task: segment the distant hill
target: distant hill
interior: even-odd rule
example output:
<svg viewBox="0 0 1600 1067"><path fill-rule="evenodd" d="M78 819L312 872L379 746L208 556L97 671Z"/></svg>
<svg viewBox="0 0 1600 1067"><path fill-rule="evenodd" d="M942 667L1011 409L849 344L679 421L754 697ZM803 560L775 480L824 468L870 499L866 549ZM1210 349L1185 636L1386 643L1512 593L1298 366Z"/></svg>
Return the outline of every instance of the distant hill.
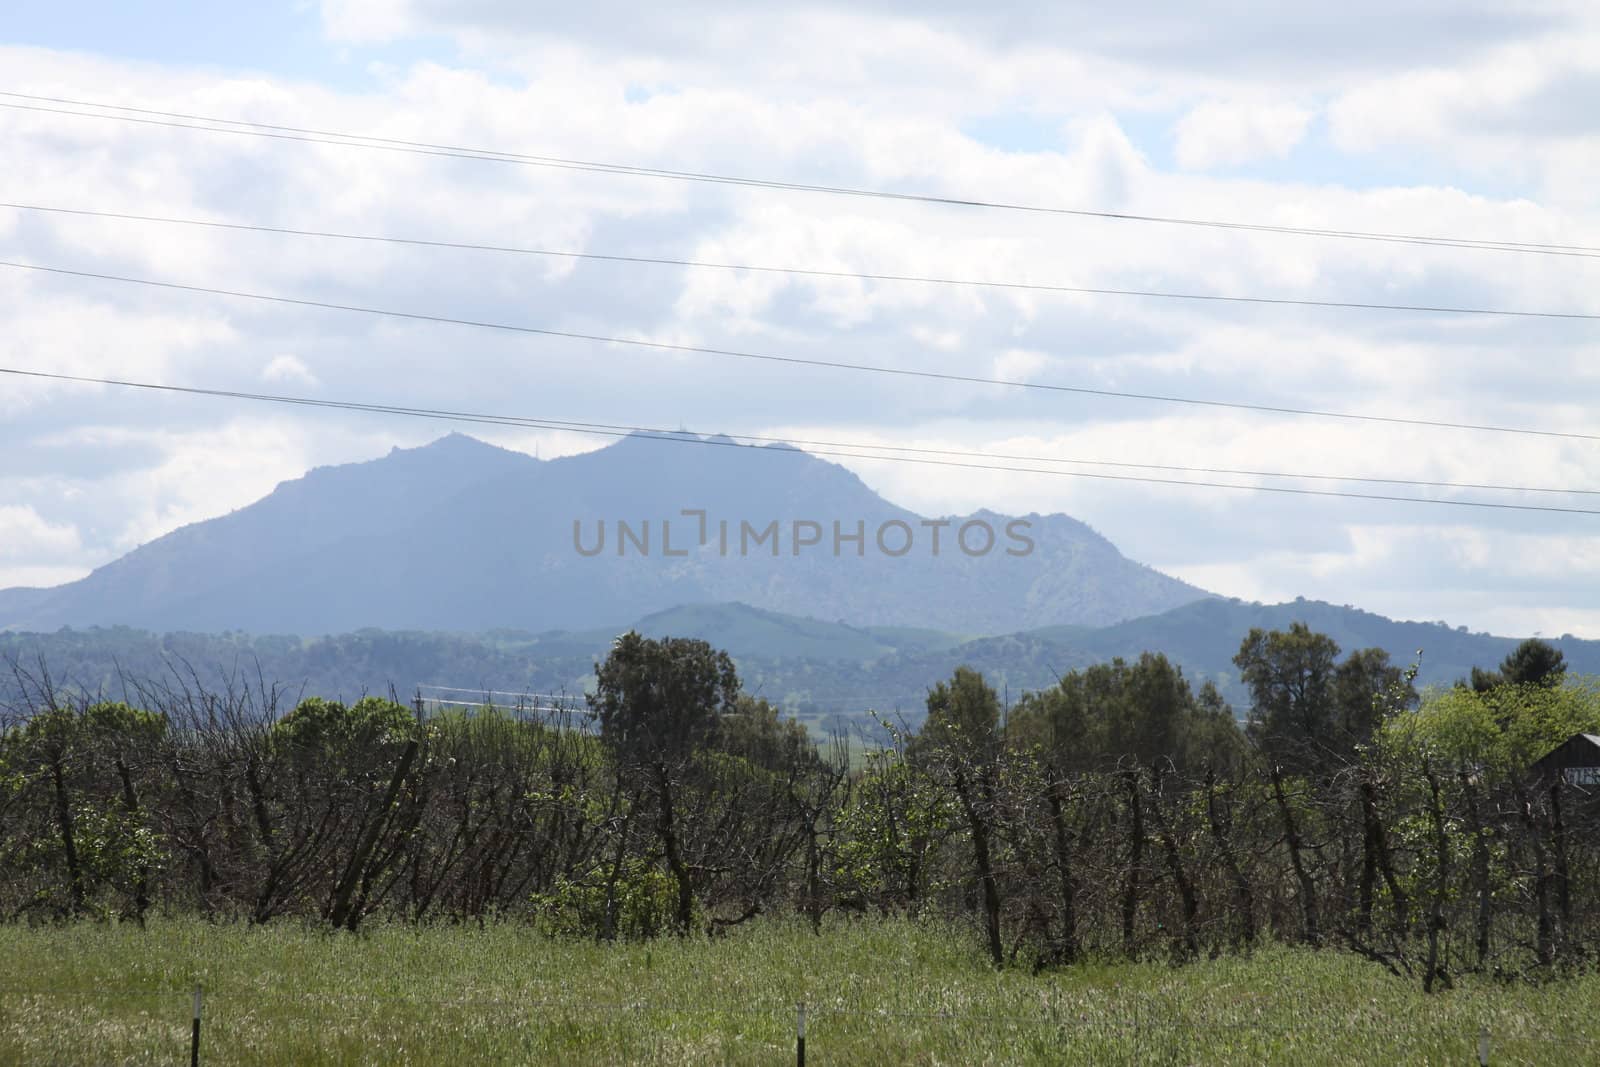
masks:
<svg viewBox="0 0 1600 1067"><path fill-rule="evenodd" d="M780 614L736 603L683 606L650 615L632 627L648 637L693 636L738 656L763 659L806 659L868 662L895 654L935 653L960 646L965 639L957 635L913 627L859 627Z"/></svg>
<svg viewBox="0 0 1600 1067"><path fill-rule="evenodd" d="M421 448L395 451L380 460L312 470L246 508L174 531L66 586L0 591L0 629L44 631L64 626L131 626L156 631L330 634L368 628L453 632L583 630L691 604L741 602L762 610L815 619L843 619L858 627L908 627L975 635L1062 624L1099 626L1160 612L1206 596L1203 591L1123 557L1108 540L1068 515L1026 516L1032 552L1008 556L1007 516L982 511L935 530L921 516L886 502L846 469L786 446L734 447L727 439L653 440L634 435L592 453L544 461L454 434ZM971 521L971 556L956 543L960 526ZM625 521L636 540L622 543L617 523ZM995 532L996 544L983 553L985 527ZM697 519L684 511L705 512L704 539ZM909 536L915 548L895 556Z"/></svg>
<svg viewBox="0 0 1600 1067"><path fill-rule="evenodd" d="M1144 651L1164 652L1196 683L1213 680L1241 713L1249 701L1230 660L1249 628L1284 629L1297 620L1334 637L1345 650L1375 646L1387 649L1397 663L1411 663L1420 649L1421 685L1447 685L1467 675L1473 665L1495 667L1518 639L1468 632L1436 623L1400 623L1371 613L1314 601L1268 605L1213 599L1103 628L1053 627L974 640L928 630L858 627L761 611L742 604L694 605L651 614L633 625L648 635L701 637L734 654L745 687L809 719L856 718L867 708L919 718L926 689L964 663L979 669L1011 697L1050 685L1060 673L1117 657L1132 659ZM448 699L474 700L484 691L581 694L614 636L629 625L577 631L530 632L503 629L477 635L369 630L323 638L184 633L157 635L129 628L65 630L47 634L0 633L0 666L13 661L30 670L42 659L56 680L83 691L121 695L119 670L134 678L187 676L192 669L206 685L262 679L282 684L289 693L350 697L392 689L406 699L421 685L456 687ZM1574 674L1600 674L1600 641L1558 639ZM0 701L16 700L15 682L0 670Z"/></svg>

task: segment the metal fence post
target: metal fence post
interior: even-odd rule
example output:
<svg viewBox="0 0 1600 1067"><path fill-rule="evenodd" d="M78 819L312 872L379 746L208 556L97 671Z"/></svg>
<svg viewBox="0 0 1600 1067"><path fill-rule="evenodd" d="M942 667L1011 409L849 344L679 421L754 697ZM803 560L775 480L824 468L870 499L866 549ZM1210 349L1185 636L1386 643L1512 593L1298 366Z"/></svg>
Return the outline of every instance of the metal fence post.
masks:
<svg viewBox="0 0 1600 1067"><path fill-rule="evenodd" d="M1478 1061L1481 1067L1488 1067L1490 1054L1490 1035L1487 1027L1482 1027L1479 1032L1478 1039Z"/></svg>
<svg viewBox="0 0 1600 1067"><path fill-rule="evenodd" d="M193 991L192 1008L192 1022L190 1060L191 1067L199 1067L201 1031L202 1001L202 987L197 983Z"/></svg>
<svg viewBox="0 0 1600 1067"><path fill-rule="evenodd" d="M806 1008L803 1001L797 1004L796 1035L796 1058L797 1067L805 1067L806 1055Z"/></svg>

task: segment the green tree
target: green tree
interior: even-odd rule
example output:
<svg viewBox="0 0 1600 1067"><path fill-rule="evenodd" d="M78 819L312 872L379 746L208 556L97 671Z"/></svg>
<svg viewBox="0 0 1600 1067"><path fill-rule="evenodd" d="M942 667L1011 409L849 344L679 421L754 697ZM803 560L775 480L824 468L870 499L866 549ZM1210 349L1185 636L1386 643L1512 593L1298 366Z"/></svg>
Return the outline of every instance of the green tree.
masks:
<svg viewBox="0 0 1600 1067"><path fill-rule="evenodd" d="M351 771L372 751L412 739L417 730L417 720L412 711L390 700L368 695L352 705L317 697L307 698L272 725L272 741L293 757L301 759L332 760L340 770Z"/></svg>
<svg viewBox="0 0 1600 1067"><path fill-rule="evenodd" d="M1286 631L1250 630L1234 660L1253 697L1248 733L1270 757L1299 772L1307 771L1329 758L1350 758L1358 746L1368 741L1389 710L1414 704L1416 696L1405 673L1391 663L1386 651L1374 648L1355 651L1341 664L1337 642L1297 621Z"/></svg>
<svg viewBox="0 0 1600 1067"><path fill-rule="evenodd" d="M730 656L703 641L679 638L649 639L631 631L617 638L605 662L596 668L597 686L589 701L600 721L601 739L614 756L622 777L641 773L656 802L656 832L677 890L676 926L681 934L687 934L693 925L695 905L695 877L684 855L677 795L693 765L692 755L718 738L721 717L736 710L740 684Z"/></svg>
<svg viewBox="0 0 1600 1067"><path fill-rule="evenodd" d="M16 738L22 781L33 780L47 791L53 844L46 854L59 857L64 870L65 901L60 910L71 916L88 910L98 890L109 887L128 901L121 913L142 923L148 905L150 870L160 861L160 847L147 824L141 792L156 746L166 732L165 718L118 703L99 702L81 707L58 705L41 710L29 719Z"/></svg>
<svg viewBox="0 0 1600 1067"><path fill-rule="evenodd" d="M1461 686L1430 693L1416 712L1398 716L1386 724L1380 735L1385 745L1400 752L1427 753L1444 765L1491 772L1497 775L1516 775L1577 732L1600 732L1600 682L1572 680L1556 688L1540 685L1498 685L1482 692Z"/></svg>
<svg viewBox="0 0 1600 1067"><path fill-rule="evenodd" d="M1008 741L1020 746L1039 745L1051 764L1066 773L1109 767L1126 756L1152 767L1168 759L1181 768L1216 760L1231 767L1240 740L1232 714L1210 683L1196 696L1181 670L1163 655L1146 652L1131 664L1121 659L1068 673L1051 689L1023 695L1007 726Z"/></svg>
<svg viewBox="0 0 1600 1067"><path fill-rule="evenodd" d="M1280 761L1306 766L1313 764L1333 732L1334 694L1336 663L1340 648L1330 637L1310 630L1304 623L1295 622L1288 631L1266 631L1254 627L1244 639L1234 661L1251 693L1252 707L1248 732L1264 750Z"/></svg>
<svg viewBox="0 0 1600 1067"><path fill-rule="evenodd" d="M1414 706L1418 696L1404 671L1393 664L1387 651L1376 648L1354 650L1336 669L1334 682L1335 718L1332 742L1339 751L1348 754L1357 746L1369 741L1388 713L1394 708Z"/></svg>
<svg viewBox="0 0 1600 1067"><path fill-rule="evenodd" d="M1471 670L1470 687L1481 694L1501 685L1534 685L1553 689L1561 684L1567 669L1564 654L1559 648L1536 638L1530 638L1520 643L1502 662L1498 671L1488 671L1475 667Z"/></svg>
<svg viewBox="0 0 1600 1067"><path fill-rule="evenodd" d="M965 666L958 667L949 683L939 682L927 695L927 719L922 734L922 750L956 795L966 820L972 845L974 865L983 900L985 929L991 961L998 967L1004 961L1001 937L1001 903L993 856L1000 707L998 696L980 673Z"/></svg>
<svg viewBox="0 0 1600 1067"><path fill-rule="evenodd" d="M606 660L596 668L596 691L588 699L599 720L602 739L624 766L648 765L679 760L687 753L711 743L718 732L721 716L736 710L740 684L731 658L704 641L681 638L650 639L631 631L617 638Z"/></svg>
<svg viewBox="0 0 1600 1067"><path fill-rule="evenodd" d="M741 694L732 712L722 717L716 744L721 750L744 759L756 767L775 772L814 766L821 759L804 723L787 716L766 700Z"/></svg>

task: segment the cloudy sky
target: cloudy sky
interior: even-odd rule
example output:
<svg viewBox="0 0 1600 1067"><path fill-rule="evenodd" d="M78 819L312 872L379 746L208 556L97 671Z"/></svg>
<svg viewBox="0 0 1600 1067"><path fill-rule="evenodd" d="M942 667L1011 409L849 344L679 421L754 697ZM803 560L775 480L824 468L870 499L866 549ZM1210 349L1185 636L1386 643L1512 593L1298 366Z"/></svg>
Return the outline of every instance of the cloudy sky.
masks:
<svg viewBox="0 0 1600 1067"><path fill-rule="evenodd" d="M1600 247L1600 7L1586 2L1138 5L949 2L556 4L501 0L331 0L239 5L10 0L0 18L0 91L544 156L1099 211L1505 241ZM1600 433L1600 322L1224 304L731 272L196 229L0 207L0 260L587 333L1039 383L1588 434ZM0 98L0 199L7 203L615 255L1221 295L1600 313L1600 259L1251 232L832 196L227 135L16 107L101 110ZM1275 415L677 354L234 300L0 267L0 366L215 388L564 419L1079 459L1600 491L1600 442ZM925 513L1067 511L1104 532L1129 555L1225 595L1272 601L1300 595L1496 632L1600 637L1600 517L1148 485L849 459L844 462L890 499ZM440 435L440 424L0 377L0 587L66 582L177 526L241 507L313 466L369 458ZM1352 486L1356 490L1600 509L1600 496ZM474 428L475 435L546 457L602 444L574 433Z"/></svg>

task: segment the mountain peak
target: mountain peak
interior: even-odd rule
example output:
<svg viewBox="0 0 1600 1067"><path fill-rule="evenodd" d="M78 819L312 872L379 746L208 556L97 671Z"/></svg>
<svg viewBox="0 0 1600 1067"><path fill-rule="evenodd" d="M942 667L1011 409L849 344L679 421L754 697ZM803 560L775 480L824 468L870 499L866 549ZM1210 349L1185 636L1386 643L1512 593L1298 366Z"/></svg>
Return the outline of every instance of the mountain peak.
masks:
<svg viewBox="0 0 1600 1067"><path fill-rule="evenodd" d="M848 468L788 445L713 447L731 439L681 433L635 434L593 451L542 461L456 432L370 461L320 468L236 512L175 531L66 586L32 593L0 592L0 628L127 624L161 630L331 633L365 628L451 630L582 628L695 603L740 601L759 612L850 621L853 625L921 626L974 635L1060 624L1102 625L1171 608L1205 595L1202 591L1125 559L1107 542L1065 517L1044 519L1032 528L1037 550L1007 553L1009 517L984 509L989 535L921 517L882 498Z"/></svg>
<svg viewBox="0 0 1600 1067"><path fill-rule="evenodd" d="M492 454L507 455L525 455L487 442L459 431L454 431L423 445L407 448L395 446L387 453L390 457L407 454L424 454L462 458Z"/></svg>

